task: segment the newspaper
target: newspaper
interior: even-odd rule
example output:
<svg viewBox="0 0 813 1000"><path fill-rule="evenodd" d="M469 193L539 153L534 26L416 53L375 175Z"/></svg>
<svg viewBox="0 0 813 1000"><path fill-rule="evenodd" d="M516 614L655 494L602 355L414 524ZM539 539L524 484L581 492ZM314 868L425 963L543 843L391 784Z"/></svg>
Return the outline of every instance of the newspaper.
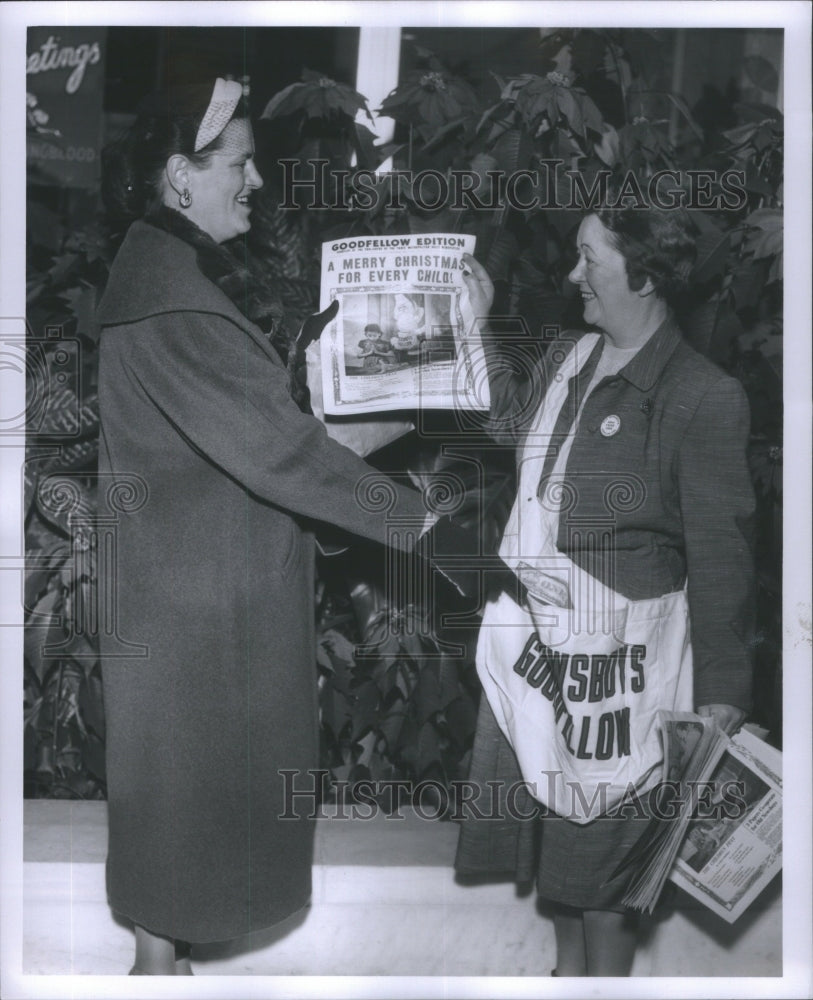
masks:
<svg viewBox="0 0 813 1000"><path fill-rule="evenodd" d="M748 732L741 732L730 741L710 779L719 794L724 795L726 786L741 789L739 808L730 816L723 810L719 818L695 818L690 821L687 835L669 876L671 880L728 922L734 922L782 868L782 799L781 754Z"/></svg>
<svg viewBox="0 0 813 1000"><path fill-rule="evenodd" d="M663 781L649 802L655 814L647 831L612 875L635 871L623 901L634 909L652 911L668 878L729 923L736 921L779 871L782 864L782 802L781 753L745 729L730 740L711 719L685 713L659 713L664 746Z"/></svg>
<svg viewBox="0 0 813 1000"><path fill-rule="evenodd" d="M469 235L434 233L344 238L322 243L321 309L338 299L340 307L337 316L321 336L322 404L326 415L355 414L421 408L488 410L490 401L480 338L469 307L463 279L462 255L474 251L475 238Z"/></svg>

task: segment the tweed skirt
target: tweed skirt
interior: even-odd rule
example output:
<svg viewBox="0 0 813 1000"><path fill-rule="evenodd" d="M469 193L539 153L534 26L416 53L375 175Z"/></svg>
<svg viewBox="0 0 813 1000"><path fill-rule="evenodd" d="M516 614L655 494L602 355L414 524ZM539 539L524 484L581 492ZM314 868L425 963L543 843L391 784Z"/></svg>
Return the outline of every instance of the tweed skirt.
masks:
<svg viewBox="0 0 813 1000"><path fill-rule="evenodd" d="M625 818L601 817L583 826L546 811L522 786L522 777L512 748L502 733L485 696L481 699L469 778L475 793L461 822L455 866L458 876L502 876L526 883L535 877L540 898L580 909L597 909L624 912L628 909L621 901L631 876L628 872L610 880L609 876L649 826L643 814Z"/></svg>

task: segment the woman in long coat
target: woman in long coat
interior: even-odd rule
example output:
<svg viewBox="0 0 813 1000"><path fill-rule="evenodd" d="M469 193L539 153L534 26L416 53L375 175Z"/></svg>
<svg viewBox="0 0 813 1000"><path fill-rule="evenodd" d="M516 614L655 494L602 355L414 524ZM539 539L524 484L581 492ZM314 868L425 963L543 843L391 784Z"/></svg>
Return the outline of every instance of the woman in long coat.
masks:
<svg viewBox="0 0 813 1000"><path fill-rule="evenodd" d="M111 908L136 923L136 973L176 973L176 942L204 942L232 938L274 924L305 905L310 895L315 779L308 771L318 766L313 589L314 542L306 524L321 521L385 544L393 511L420 530L425 512L420 495L387 481L388 504L370 495L372 469L350 451L329 440L319 421L300 412L290 399L287 370L265 336L211 278L218 269L228 278L229 259L219 244L249 230L250 194L263 183L253 163L253 140L248 120L239 117L240 86L219 80L213 89L180 91L149 106L107 166L107 200L141 219L132 223L114 262L100 309L101 477L116 484L107 494L108 511L116 520L116 550L107 567L116 628L102 642L107 739L109 833L108 896ZM178 972L190 972L179 945Z"/></svg>

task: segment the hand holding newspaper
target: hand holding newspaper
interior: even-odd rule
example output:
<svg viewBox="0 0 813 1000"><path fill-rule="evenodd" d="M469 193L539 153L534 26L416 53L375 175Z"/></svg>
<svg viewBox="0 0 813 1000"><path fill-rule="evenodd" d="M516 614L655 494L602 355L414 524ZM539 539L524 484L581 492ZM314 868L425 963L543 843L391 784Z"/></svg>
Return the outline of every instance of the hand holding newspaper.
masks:
<svg viewBox="0 0 813 1000"><path fill-rule="evenodd" d="M729 740L711 719L687 713L661 712L660 717L664 747L664 781L657 791L657 814L647 832L613 874L635 870L623 902L635 909L652 911L668 878L729 923L735 921L762 891L782 867L781 826L782 795L781 753L744 729Z"/></svg>
<svg viewBox="0 0 813 1000"><path fill-rule="evenodd" d="M476 319L470 309L463 274L463 255L474 251L475 237L461 234L437 233L354 237L322 243L321 309L338 301L339 313L321 337L322 396L325 415L356 414L422 408L488 410L490 404L487 376Z"/></svg>

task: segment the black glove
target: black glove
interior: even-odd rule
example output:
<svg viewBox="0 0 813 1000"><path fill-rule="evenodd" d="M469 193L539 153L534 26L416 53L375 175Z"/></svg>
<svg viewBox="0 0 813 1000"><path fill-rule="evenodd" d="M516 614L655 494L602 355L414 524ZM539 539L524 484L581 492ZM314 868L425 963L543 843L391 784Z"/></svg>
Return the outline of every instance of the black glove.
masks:
<svg viewBox="0 0 813 1000"><path fill-rule="evenodd" d="M304 322L297 336L297 350L303 353L312 342L318 340L326 326L334 319L338 312L339 308L338 300L334 300L326 309L319 313L310 315Z"/></svg>
<svg viewBox="0 0 813 1000"><path fill-rule="evenodd" d="M524 589L516 576L496 554L482 553L479 535L474 529L465 528L452 521L448 516L442 516L419 540L416 547L417 554L431 563L457 592L465 597L490 598L504 590L518 602L524 601Z"/></svg>

